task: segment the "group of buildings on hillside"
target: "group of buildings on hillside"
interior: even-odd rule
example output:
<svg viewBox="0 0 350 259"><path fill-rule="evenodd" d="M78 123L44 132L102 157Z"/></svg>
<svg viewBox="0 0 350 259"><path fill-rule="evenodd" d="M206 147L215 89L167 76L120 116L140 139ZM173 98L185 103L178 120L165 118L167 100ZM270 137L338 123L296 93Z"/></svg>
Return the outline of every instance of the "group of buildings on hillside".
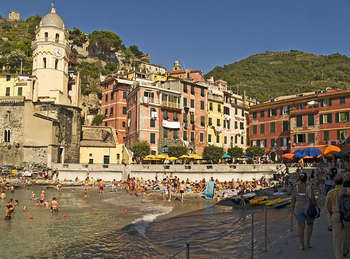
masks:
<svg viewBox="0 0 350 259"><path fill-rule="evenodd" d="M103 117L102 126L93 126L83 125L81 103L79 74L68 71L69 56L71 49L68 39L68 33L63 21L54 8L43 17L36 31L36 37L32 44L33 52L33 71L31 76L24 76L4 74L0 75L0 149L0 164L21 166L34 165L44 165L51 167L53 163L97 163L101 164L120 163L128 163L132 161L131 147L138 140L145 140L151 145L151 154L166 154L170 145L178 144L187 146L192 154L201 154L207 145L214 145L222 147L226 150L230 147L237 146L245 149L249 146L259 146L264 148L272 160L280 158L283 153L289 153L301 147L323 147L330 144L339 144L347 141L350 124L350 90L327 90L274 98L264 103L257 103L254 99L234 93L225 81L204 78L200 70L182 69L177 60L170 71L163 67L139 61L134 68L125 72L106 76L101 83L102 100L100 113Z"/></svg>
<svg viewBox="0 0 350 259"><path fill-rule="evenodd" d="M235 94L229 89L226 82L221 80L215 81L213 79L205 80L200 70L181 69L178 62L175 62L173 69L162 74L154 72L141 78L135 77L130 80L124 79L117 75L108 76L102 83L102 103L101 110L104 117L104 126L111 126L117 130L119 142L131 147L138 140L145 140L151 145L151 154L167 153L168 145L179 144L187 146L191 153L201 154L205 146L209 144L220 146L226 149L233 146L238 146L243 148L247 147L247 120L249 107L255 101L249 98Z"/></svg>

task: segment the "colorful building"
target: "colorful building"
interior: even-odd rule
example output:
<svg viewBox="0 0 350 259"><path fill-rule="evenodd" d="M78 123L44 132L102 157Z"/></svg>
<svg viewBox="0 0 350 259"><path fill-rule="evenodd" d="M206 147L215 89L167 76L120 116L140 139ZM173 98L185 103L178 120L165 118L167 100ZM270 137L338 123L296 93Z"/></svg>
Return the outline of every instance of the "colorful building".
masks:
<svg viewBox="0 0 350 259"><path fill-rule="evenodd" d="M330 144L340 144L349 136L350 120L349 114L350 110L350 90L334 90L327 88L326 90L313 92L275 98L269 101L250 107L249 126L250 144L264 147L266 151L270 153L273 158L282 154L292 152L298 149L308 147L316 147L321 149Z"/></svg>
<svg viewBox="0 0 350 259"><path fill-rule="evenodd" d="M125 144L126 142L126 134L128 117L127 116L127 97L132 85L133 85L133 81L118 78L114 76L107 76L103 82L101 82L102 90L102 98L101 111L104 117L103 120L103 125L106 126L113 127L117 131L118 143Z"/></svg>
<svg viewBox="0 0 350 259"><path fill-rule="evenodd" d="M183 144L183 132L182 134L181 129L183 118L183 108L181 102L181 82L177 80L169 81L163 82L159 84L160 100L160 111L159 115L160 127L160 134L158 146L158 151L161 153L167 153L168 146L174 144Z"/></svg>
<svg viewBox="0 0 350 259"><path fill-rule="evenodd" d="M136 81L127 97L127 114L128 118L127 123L127 134L126 143L129 148L137 141L140 140L147 141L151 147L151 154L158 154L161 124L159 117L160 111L160 103L161 97L159 87L154 84L150 81L140 79Z"/></svg>
<svg viewBox="0 0 350 259"><path fill-rule="evenodd" d="M119 144L118 141L117 136L114 129L110 127L86 126L82 126L82 138L80 144L80 163L87 164L129 164L131 157L128 151L123 144Z"/></svg>
<svg viewBox="0 0 350 259"><path fill-rule="evenodd" d="M208 104L207 108L208 112L208 125L207 129L208 139L208 144L223 147L223 141L224 121L226 130L226 122L230 120L225 116L224 118L224 93L216 89L211 89L208 93ZM231 126L227 125L229 128Z"/></svg>
<svg viewBox="0 0 350 259"><path fill-rule="evenodd" d="M32 89L27 88L31 88L33 84L33 79L35 82L35 77L31 76L22 76L14 74L0 74L0 96L23 96L27 95L27 91Z"/></svg>

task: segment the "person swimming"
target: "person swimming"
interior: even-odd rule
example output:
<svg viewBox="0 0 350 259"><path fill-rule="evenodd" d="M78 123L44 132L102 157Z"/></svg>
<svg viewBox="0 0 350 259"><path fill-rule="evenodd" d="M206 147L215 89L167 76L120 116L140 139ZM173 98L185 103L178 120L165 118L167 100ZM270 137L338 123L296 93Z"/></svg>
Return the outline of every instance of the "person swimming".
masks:
<svg viewBox="0 0 350 259"><path fill-rule="evenodd" d="M3 219L8 220L10 220L12 217L13 212L14 214L15 208L13 203L13 199L10 199L7 204L6 207L5 214L5 218Z"/></svg>

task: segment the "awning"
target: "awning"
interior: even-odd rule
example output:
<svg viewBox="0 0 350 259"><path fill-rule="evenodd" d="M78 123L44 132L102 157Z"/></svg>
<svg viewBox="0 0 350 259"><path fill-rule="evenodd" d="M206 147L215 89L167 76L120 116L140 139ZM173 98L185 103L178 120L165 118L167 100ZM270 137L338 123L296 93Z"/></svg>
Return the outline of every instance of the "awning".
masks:
<svg viewBox="0 0 350 259"><path fill-rule="evenodd" d="M172 121L172 122L165 120L162 121L162 126L166 128L175 129L180 129L180 122L176 121Z"/></svg>

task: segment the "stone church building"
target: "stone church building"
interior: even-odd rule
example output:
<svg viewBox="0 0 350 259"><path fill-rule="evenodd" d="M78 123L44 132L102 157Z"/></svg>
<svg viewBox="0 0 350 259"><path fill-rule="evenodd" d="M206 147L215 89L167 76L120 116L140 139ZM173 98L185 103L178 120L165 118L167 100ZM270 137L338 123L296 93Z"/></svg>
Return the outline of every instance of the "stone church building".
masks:
<svg viewBox="0 0 350 259"><path fill-rule="evenodd" d="M80 95L80 88L79 75L68 72L69 55L71 50L68 41L68 32L62 19L56 12L53 6L50 12L43 17L36 31L36 38L32 44L33 52L33 71L30 77L19 77L15 84L7 89L5 96L0 96L0 132L3 136L0 140L0 165L5 166L42 166L51 168L52 163L79 163L79 154L81 131L81 111L79 107Z"/></svg>

